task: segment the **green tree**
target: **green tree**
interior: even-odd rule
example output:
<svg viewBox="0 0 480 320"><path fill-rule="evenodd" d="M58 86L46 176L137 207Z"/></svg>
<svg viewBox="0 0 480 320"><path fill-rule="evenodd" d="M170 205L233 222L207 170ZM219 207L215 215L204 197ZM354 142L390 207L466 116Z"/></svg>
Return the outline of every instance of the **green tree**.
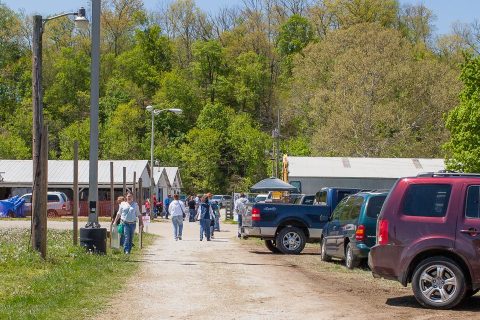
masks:
<svg viewBox="0 0 480 320"><path fill-rule="evenodd" d="M146 114L145 110L133 101L126 104L120 104L111 117L101 132L103 133L102 139L101 154L102 158L111 159L141 159L147 157L147 153L144 147L147 143L143 143L146 129Z"/></svg>
<svg viewBox="0 0 480 320"><path fill-rule="evenodd" d="M465 55L465 61L462 66L461 79L463 81L464 87L460 95L460 101L459 105L449 112L446 118L446 126L450 132L451 136L449 141L444 145L447 152L446 161L448 169L466 172L480 172L480 56Z"/></svg>
<svg viewBox="0 0 480 320"><path fill-rule="evenodd" d="M162 73L170 70L171 66L171 61L172 49L169 41L165 36L161 35L161 31L159 25L154 25L142 31L137 31L135 36L136 42L135 46L130 50L126 51L117 57L116 62L117 62L116 75L130 80L138 86L143 92L144 99L149 100L154 96L155 92L159 89Z"/></svg>
<svg viewBox="0 0 480 320"><path fill-rule="evenodd" d="M188 192L216 192L220 191L223 178L219 169L220 159L222 155L220 149L222 140L220 131L210 128L203 129L193 128L187 135L186 142L182 147L181 152L183 161L182 172L182 180L186 183Z"/></svg>
<svg viewBox="0 0 480 320"><path fill-rule="evenodd" d="M298 53L310 42L313 40L314 36L313 28L309 21L305 18L301 16L297 15L293 15L281 26L278 38L278 47L281 54L285 56L293 54Z"/></svg>
<svg viewBox="0 0 480 320"><path fill-rule="evenodd" d="M267 176L266 170L267 166L266 162L268 161L265 156L265 150L267 150L271 142L270 138L266 133L262 132L249 114L241 113L234 116L230 122L227 131L227 142L231 149L231 166L229 174L231 181L233 173L237 175L250 185Z"/></svg>
<svg viewBox="0 0 480 320"><path fill-rule="evenodd" d="M62 130L60 134L62 138L60 141L60 149L61 153L60 158L62 159L69 160L73 159L74 153L74 141L77 140L78 142L78 153L79 159L89 159L90 135L90 118L86 118L85 120L81 121L77 121Z"/></svg>
<svg viewBox="0 0 480 320"><path fill-rule="evenodd" d="M391 156L406 157L437 157L443 155L438 141L446 141L447 135L441 116L455 105L456 95L460 87L455 71L448 66L433 60L417 60L411 45L402 37L400 32L382 27L377 24L355 25L349 29L332 32L321 43L312 44L305 49L305 58L297 57L293 74L294 78L291 94L291 104L287 105L283 111L285 123L296 126L298 134L312 137L312 154L327 156L352 156L375 157Z"/></svg>
<svg viewBox="0 0 480 320"><path fill-rule="evenodd" d="M194 61L193 64L193 73L203 91L205 101L215 102L216 94L216 86L218 85L220 77L224 75L226 71L225 68L224 53L221 44L215 40L208 41L198 41L194 43L193 50Z"/></svg>

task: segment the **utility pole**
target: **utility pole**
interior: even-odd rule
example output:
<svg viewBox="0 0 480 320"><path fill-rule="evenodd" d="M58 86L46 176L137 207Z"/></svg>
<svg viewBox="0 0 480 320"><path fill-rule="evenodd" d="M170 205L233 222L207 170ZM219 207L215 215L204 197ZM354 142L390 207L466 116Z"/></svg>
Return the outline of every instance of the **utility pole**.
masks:
<svg viewBox="0 0 480 320"><path fill-rule="evenodd" d="M46 235L43 234L43 230L46 230L47 192L47 180L45 168L46 167L42 160L45 160L44 153L44 149L48 147L41 143L45 141L42 135L46 133L43 120L43 107L42 76L42 46L43 20L41 15L35 15L33 18L33 36L32 47L33 51L32 62L33 67L32 72L32 82L33 92L32 96L33 102L33 125L32 134L33 138L32 145L33 173L32 200L32 213L31 222L32 226L31 230L32 234L32 248L40 252L44 259L46 255Z"/></svg>

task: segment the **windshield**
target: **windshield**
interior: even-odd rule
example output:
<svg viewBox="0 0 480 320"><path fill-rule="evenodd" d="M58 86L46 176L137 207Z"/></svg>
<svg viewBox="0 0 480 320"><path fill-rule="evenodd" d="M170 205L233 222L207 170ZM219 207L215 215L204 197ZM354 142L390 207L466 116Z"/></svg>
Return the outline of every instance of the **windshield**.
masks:
<svg viewBox="0 0 480 320"><path fill-rule="evenodd" d="M265 201L267 197L268 196L258 196L255 198L255 202Z"/></svg>
<svg viewBox="0 0 480 320"><path fill-rule="evenodd" d="M212 198L212 200L221 200L222 196L220 195L221 196L217 195L214 195Z"/></svg>

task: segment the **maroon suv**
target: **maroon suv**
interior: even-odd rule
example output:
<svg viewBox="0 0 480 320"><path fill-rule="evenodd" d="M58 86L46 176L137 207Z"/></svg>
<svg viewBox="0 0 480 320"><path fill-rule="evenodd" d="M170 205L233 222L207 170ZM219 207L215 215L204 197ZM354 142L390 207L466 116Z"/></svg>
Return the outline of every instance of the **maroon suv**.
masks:
<svg viewBox="0 0 480 320"><path fill-rule="evenodd" d="M417 301L425 307L445 309L454 307L465 298L475 294L480 288L480 175L441 173L431 173L409 178L400 178L389 194L382 208L377 225L377 243L371 250L369 256L369 264L374 276L399 281L405 286L410 282Z"/></svg>

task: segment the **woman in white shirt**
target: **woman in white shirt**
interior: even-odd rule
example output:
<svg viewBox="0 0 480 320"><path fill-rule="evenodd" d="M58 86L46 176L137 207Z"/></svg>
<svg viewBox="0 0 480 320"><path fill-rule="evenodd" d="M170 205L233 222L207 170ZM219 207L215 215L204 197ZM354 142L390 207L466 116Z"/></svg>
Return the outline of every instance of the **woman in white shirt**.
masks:
<svg viewBox="0 0 480 320"><path fill-rule="evenodd" d="M133 242L133 239L136 225L137 217L139 222L139 228L143 228L143 223L140 212L138 204L134 201L132 193L128 192L126 196L126 201L121 203L119 207L115 221L115 226L118 222L119 219L124 227L124 250L125 254L130 254Z"/></svg>

